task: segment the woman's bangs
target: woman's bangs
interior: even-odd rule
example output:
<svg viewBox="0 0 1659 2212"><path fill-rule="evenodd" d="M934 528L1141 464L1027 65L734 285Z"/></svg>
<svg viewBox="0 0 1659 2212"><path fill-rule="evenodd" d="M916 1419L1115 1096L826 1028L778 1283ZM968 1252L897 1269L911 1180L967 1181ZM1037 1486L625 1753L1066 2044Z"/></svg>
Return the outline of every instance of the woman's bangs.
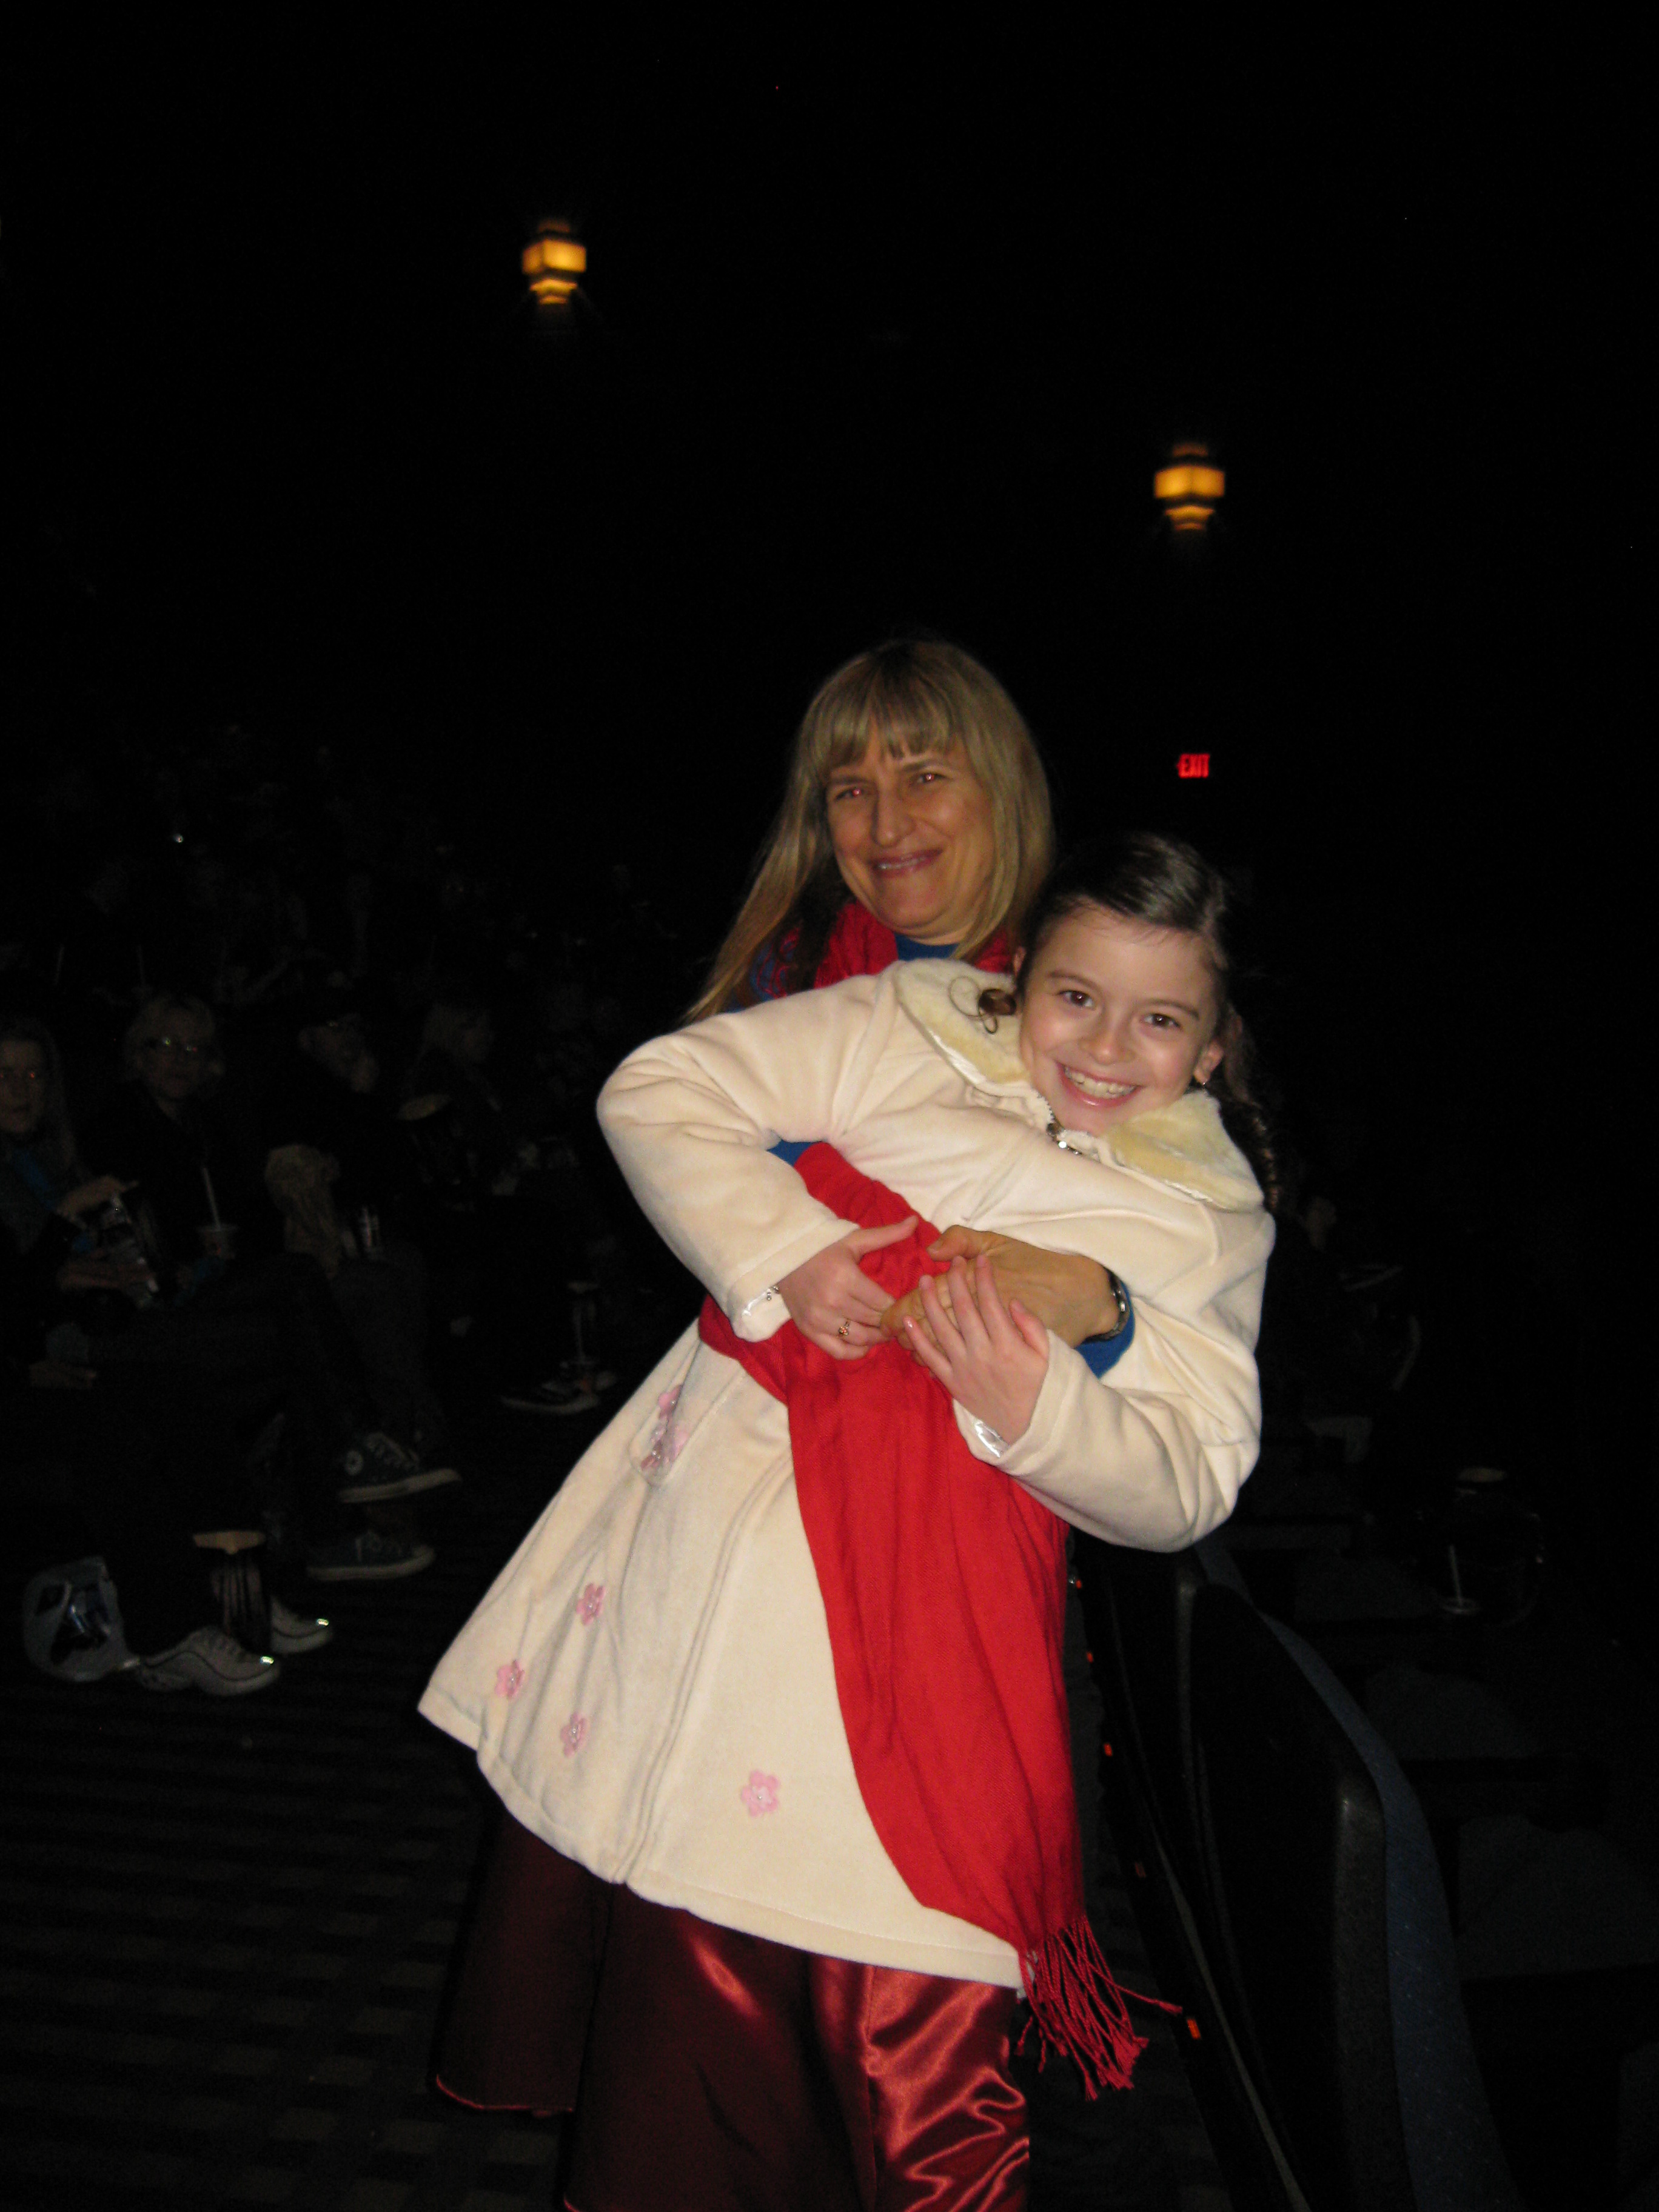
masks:
<svg viewBox="0 0 1659 2212"><path fill-rule="evenodd" d="M814 750L817 781L822 786L830 775L863 759L872 732L878 734L883 752L889 759L903 760L926 755L944 754L960 749L960 738L945 702L927 690L888 698L882 697L880 686L872 686L868 693L826 720L816 734Z"/></svg>

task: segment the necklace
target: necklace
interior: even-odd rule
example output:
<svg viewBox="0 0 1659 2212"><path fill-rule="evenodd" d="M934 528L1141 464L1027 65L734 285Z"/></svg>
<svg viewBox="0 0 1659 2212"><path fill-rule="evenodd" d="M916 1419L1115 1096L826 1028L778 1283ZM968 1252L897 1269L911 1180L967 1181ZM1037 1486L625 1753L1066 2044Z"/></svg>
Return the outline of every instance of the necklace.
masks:
<svg viewBox="0 0 1659 2212"><path fill-rule="evenodd" d="M1078 1157L1085 1157L1079 1147L1071 1145L1051 1106L1047 1132L1050 1140L1057 1148Z"/></svg>

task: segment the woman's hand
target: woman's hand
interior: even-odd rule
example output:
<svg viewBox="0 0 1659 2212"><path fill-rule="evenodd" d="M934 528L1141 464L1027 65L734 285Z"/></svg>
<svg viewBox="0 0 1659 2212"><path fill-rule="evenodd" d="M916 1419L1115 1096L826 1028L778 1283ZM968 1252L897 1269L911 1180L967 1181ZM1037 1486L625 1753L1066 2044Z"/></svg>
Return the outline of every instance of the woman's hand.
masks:
<svg viewBox="0 0 1659 2212"><path fill-rule="evenodd" d="M78 1220L88 1212L133 1188L131 1182L107 1175L96 1177L70 1191L58 1202L57 1212L69 1218Z"/></svg>
<svg viewBox="0 0 1659 2212"><path fill-rule="evenodd" d="M975 1261L982 1255L989 1258L1000 1301L1018 1298L1028 1313L1073 1348L1089 1337L1115 1334L1121 1318L1103 1266L1075 1254L1052 1252L1003 1235L953 1225L929 1248L929 1258ZM919 1286L886 1309L881 1326L889 1335L904 1336L908 1322L926 1320ZM951 1303L950 1274L937 1282L935 1291L947 1308Z"/></svg>
<svg viewBox="0 0 1659 2212"><path fill-rule="evenodd" d="M863 1255L901 1241L915 1231L918 1218L913 1215L884 1229L857 1229L838 1243L829 1246L781 1279L778 1289L791 1318L805 1338L835 1358L860 1358L866 1349L883 1341L880 1319L889 1302L885 1292L857 1264Z"/></svg>
<svg viewBox="0 0 1659 2212"><path fill-rule="evenodd" d="M1004 1304L989 1257L978 1256L971 1282L963 1260L956 1258L944 1280L951 1295L947 1310L936 1278L924 1277L919 1285L923 1317L904 1324L912 1352L969 1413L989 1426L1006 1443L1014 1443L1030 1425L1048 1364L1048 1336L1042 1324L1017 1300Z"/></svg>

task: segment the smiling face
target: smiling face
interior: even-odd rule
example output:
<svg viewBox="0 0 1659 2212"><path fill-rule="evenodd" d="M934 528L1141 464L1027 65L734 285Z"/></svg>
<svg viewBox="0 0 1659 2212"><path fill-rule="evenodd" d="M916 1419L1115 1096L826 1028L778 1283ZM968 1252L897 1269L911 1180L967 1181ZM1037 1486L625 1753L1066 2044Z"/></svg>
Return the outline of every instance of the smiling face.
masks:
<svg viewBox="0 0 1659 2212"><path fill-rule="evenodd" d="M26 1144L40 1130L47 1103L48 1073L45 1048L36 1041L20 1038L0 1040L0 1133L15 1143Z"/></svg>
<svg viewBox="0 0 1659 2212"><path fill-rule="evenodd" d="M1040 947L1024 976L1019 1049L1028 1078L1065 1128L1097 1135L1133 1116L1171 1103L1212 1073L1224 1054L1218 991L1206 945L1195 933L1134 922L1101 907L1089 907L1060 921Z"/></svg>
<svg viewBox="0 0 1659 2212"><path fill-rule="evenodd" d="M848 890L874 917L897 933L947 950L965 940L979 918L994 854L994 807L960 747L896 758L886 753L879 733L872 735L860 761L830 773L824 789L827 819L837 866Z"/></svg>

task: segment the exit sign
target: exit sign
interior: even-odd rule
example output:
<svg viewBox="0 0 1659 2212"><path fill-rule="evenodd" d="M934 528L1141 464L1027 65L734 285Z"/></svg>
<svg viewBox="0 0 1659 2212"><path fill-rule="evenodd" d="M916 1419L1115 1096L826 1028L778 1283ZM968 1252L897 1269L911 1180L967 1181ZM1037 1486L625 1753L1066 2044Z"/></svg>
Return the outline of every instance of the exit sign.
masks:
<svg viewBox="0 0 1659 2212"><path fill-rule="evenodd" d="M1206 779L1209 776L1211 756L1206 752L1188 752L1179 756L1177 764L1178 777L1182 780Z"/></svg>

